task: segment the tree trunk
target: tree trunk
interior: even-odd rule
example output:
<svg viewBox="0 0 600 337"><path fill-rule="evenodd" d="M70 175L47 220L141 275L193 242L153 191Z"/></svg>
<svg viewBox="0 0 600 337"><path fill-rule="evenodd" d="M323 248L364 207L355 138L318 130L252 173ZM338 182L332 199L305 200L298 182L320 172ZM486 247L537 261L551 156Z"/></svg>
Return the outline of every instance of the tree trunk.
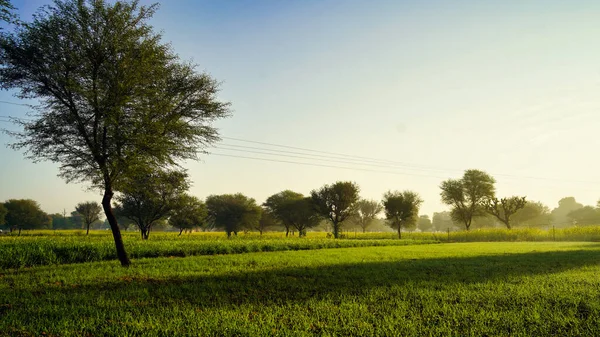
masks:
<svg viewBox="0 0 600 337"><path fill-rule="evenodd" d="M141 235L143 240L148 240L149 234L149 228L145 228L141 230Z"/></svg>
<svg viewBox="0 0 600 337"><path fill-rule="evenodd" d="M87 224L87 228L86 235L89 235L90 224Z"/></svg>
<svg viewBox="0 0 600 337"><path fill-rule="evenodd" d="M333 230L334 238L338 239L339 237L339 228L340 230L338 223L333 223Z"/></svg>
<svg viewBox="0 0 600 337"><path fill-rule="evenodd" d="M398 225L398 238L401 239L401 225Z"/></svg>
<svg viewBox="0 0 600 337"><path fill-rule="evenodd" d="M19 226L18 236L22 235L21 234L22 227L21 229Z"/></svg>
<svg viewBox="0 0 600 337"><path fill-rule="evenodd" d="M179 234L180 237L184 229L182 228L181 227Z"/></svg>
<svg viewBox="0 0 600 337"><path fill-rule="evenodd" d="M125 250L119 226L112 210L111 201L113 194L112 189L106 186L104 195L102 201L102 205L113 235L114 240L118 258L120 262L123 267L128 267L131 263L129 259Z"/></svg>

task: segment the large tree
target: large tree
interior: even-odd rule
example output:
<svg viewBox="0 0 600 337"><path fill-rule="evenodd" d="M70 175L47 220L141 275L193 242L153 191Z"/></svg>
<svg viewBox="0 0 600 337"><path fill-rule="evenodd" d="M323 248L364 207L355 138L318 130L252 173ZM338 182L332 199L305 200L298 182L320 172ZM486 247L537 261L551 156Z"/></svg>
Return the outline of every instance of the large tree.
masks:
<svg viewBox="0 0 600 337"><path fill-rule="evenodd" d="M400 191L390 191L385 193L382 203L384 207L386 219L388 220L388 225L397 230L399 240L401 237L401 232L403 228L414 226L418 219L419 208L423 201L416 192L408 191L398 192Z"/></svg>
<svg viewBox="0 0 600 337"><path fill-rule="evenodd" d="M5 219L6 224L9 226L11 232L18 230L20 236L22 229L36 229L49 228L51 224L51 217L41 210L40 206L36 201L29 199L10 199L4 203L4 207L6 208L7 212Z"/></svg>
<svg viewBox="0 0 600 337"><path fill-rule="evenodd" d="M483 203L484 208L487 212L495 217L505 225L507 229L511 229L511 216L512 216L521 209L523 209L527 203L526 197L512 196L514 197L504 198L499 199L497 198L492 198L486 199Z"/></svg>
<svg viewBox="0 0 600 337"><path fill-rule="evenodd" d="M80 214L85 224L87 229L86 231L86 235L90 234L89 233L90 225L94 222L100 220L100 214L102 211L102 206L96 202L90 201L86 202L78 203L75 208L76 212Z"/></svg>
<svg viewBox="0 0 600 337"><path fill-rule="evenodd" d="M370 200L362 199L357 202L356 211L355 215L352 218L352 222L356 223L362 230L364 234L369 226L370 227L374 222L378 214L382 212L383 208L379 202L375 200Z"/></svg>
<svg viewBox="0 0 600 337"><path fill-rule="evenodd" d="M154 224L160 220L165 220L177 206L181 199L183 194L189 186L186 180L187 176L185 173L178 171L141 171L125 181L122 193L117 198L120 203L121 208L119 214L128 218L136 224L140 231L142 239L147 240L151 229Z"/></svg>
<svg viewBox="0 0 600 337"><path fill-rule="evenodd" d="M318 190L311 191L311 198L317 212L324 218L331 222L333 229L333 234L335 238L339 237L341 227L345 221L356 214L356 207L359 200L359 188L357 184L349 181L344 182L339 181L331 185L325 185Z"/></svg>
<svg viewBox="0 0 600 337"><path fill-rule="evenodd" d="M285 205L293 201L302 199L305 197L300 193L289 190L285 190L278 193L274 194L267 198L263 205L268 212L272 214L275 219L285 228L286 233L286 237L288 236L290 231L294 229L294 225L289 217L289 213L286 210Z"/></svg>
<svg viewBox="0 0 600 337"><path fill-rule="evenodd" d="M197 72L194 65L180 60L169 45L162 42L160 37L148 23L158 6L142 6L136 1L72 0L55 1L54 5L41 9L32 22L17 27L13 33L3 35L0 39L0 86L5 89L18 89L20 98L36 99L41 101L34 119L20 121L24 131L11 134L18 139L12 146L16 149L25 149L27 156L35 161L49 160L60 164L59 175L69 182L86 182L103 192L102 205L112 231L119 259L123 267L130 264L111 204L114 193L121 190L123 179L131 176L137 167L163 168L175 166L185 159L196 159L206 146L218 140L218 132L210 123L229 114L229 104L217 101L218 83L207 74Z"/></svg>
<svg viewBox="0 0 600 337"><path fill-rule="evenodd" d="M478 170L466 170L461 179L450 179L443 182L440 187L442 191L441 194L442 202L452 207L451 212L451 216L454 221L464 223L466 230L470 229L473 217L484 215L485 211L483 205L484 201L495 196L495 179L485 172Z"/></svg>
<svg viewBox="0 0 600 337"><path fill-rule="evenodd" d="M212 222L215 227L224 229L229 238L232 233L236 236L239 231L255 228L261 217L262 208L256 204L255 200L240 193L236 194L212 195L206 198L206 204L208 215L208 221Z"/></svg>
<svg viewBox="0 0 600 337"><path fill-rule="evenodd" d="M176 201L172 210L171 215L169 218L169 224L175 228L180 229L179 236L184 231L189 230L190 232L193 228L201 226L205 222L207 215L206 205L199 198L186 194L182 194Z"/></svg>

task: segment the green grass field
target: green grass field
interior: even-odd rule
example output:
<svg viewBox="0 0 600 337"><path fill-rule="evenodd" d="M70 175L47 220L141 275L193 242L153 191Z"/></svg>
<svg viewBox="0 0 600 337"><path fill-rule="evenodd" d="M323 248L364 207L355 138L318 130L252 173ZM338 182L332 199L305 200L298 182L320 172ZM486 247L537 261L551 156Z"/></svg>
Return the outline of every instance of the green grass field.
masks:
<svg viewBox="0 0 600 337"><path fill-rule="evenodd" d="M454 336L591 336L600 335L600 244L571 242L508 242L504 243L459 243L268 252L176 258L147 258L134 260L131 268L123 269L114 261L14 269L0 271L0 335L13 336L285 336L319 335L324 336L422 336L431 335Z"/></svg>

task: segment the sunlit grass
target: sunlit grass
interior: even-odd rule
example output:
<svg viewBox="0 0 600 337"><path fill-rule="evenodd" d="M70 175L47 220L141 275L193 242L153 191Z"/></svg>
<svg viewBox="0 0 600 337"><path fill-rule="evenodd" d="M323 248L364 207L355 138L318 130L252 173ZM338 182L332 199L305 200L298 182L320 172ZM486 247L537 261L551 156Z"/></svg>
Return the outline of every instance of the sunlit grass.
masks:
<svg viewBox="0 0 600 337"><path fill-rule="evenodd" d="M140 259L128 269L119 267L116 261L30 268L2 272L0 278L0 336L37 336L42 334L58 336L302 336L314 335L373 336L550 336L592 336L600 334L600 245L595 243L512 243L471 243L393 247L371 247L174 258Z"/></svg>

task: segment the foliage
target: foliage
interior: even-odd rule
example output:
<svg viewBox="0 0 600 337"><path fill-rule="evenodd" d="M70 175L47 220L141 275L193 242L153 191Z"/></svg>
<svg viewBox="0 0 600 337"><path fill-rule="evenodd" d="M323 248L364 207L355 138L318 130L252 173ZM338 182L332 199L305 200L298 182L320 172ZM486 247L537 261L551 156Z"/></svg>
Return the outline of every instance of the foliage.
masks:
<svg viewBox="0 0 600 337"><path fill-rule="evenodd" d="M432 225L432 221L430 219L428 215L420 215L417 222L417 228L424 232L427 231L431 231L433 227Z"/></svg>
<svg viewBox="0 0 600 337"><path fill-rule="evenodd" d="M583 204L577 202L574 197L566 197L561 199L558 203L558 207L553 209L551 213L552 219L553 224L559 227L565 227L573 224L573 219L568 216L570 212L583 208Z"/></svg>
<svg viewBox="0 0 600 337"><path fill-rule="evenodd" d="M5 221L5 218L8 212L8 211L4 205L5 204L0 203L0 225L4 225Z"/></svg>
<svg viewBox="0 0 600 337"><path fill-rule="evenodd" d="M0 285L1 320L0 331L10 336L188 336L192 335L211 336L559 336L594 336L600 334L598 323L600 287L597 244L563 243L469 243L458 244L397 247L373 247L311 251L259 253L202 257L146 259L126 270L115 267L113 262L33 268L26 271L5 271Z"/></svg>
<svg viewBox="0 0 600 337"><path fill-rule="evenodd" d="M274 230L280 228L280 224L274 215L268 209L264 208L263 208L260 219L257 224L256 228L255 228L259 233L261 236L266 231L270 230Z"/></svg>
<svg viewBox="0 0 600 337"><path fill-rule="evenodd" d="M576 210L569 212L568 217L573 220L576 225L596 225L600 224L600 209L590 206L585 206Z"/></svg>
<svg viewBox="0 0 600 337"><path fill-rule="evenodd" d="M69 182L84 182L104 192L102 204L113 234L117 251L123 266L129 265L118 225L112 211L111 202L114 192L121 190L124 181L142 167L153 169L171 167L186 159L196 159L205 147L218 140L218 132L210 123L229 114L229 105L217 100L218 83L207 74L197 72L194 65L181 61L168 44L162 43L160 35L154 32L148 21L157 9L156 5L140 6L138 1L56 0L54 6L45 7L38 12L32 22L17 27L13 33L5 34L0 40L0 84L3 89L19 89L18 97L40 100L35 119L19 121L24 131L11 134L18 140L11 146L16 149L25 149L27 156L35 161L48 160L59 164L59 175Z"/></svg>
<svg viewBox="0 0 600 337"><path fill-rule="evenodd" d="M361 228L363 233L372 225L377 217L377 215L383 211L383 207L379 202L375 200L370 200L362 199L357 202L356 211L355 215L351 219L353 223L357 224Z"/></svg>
<svg viewBox="0 0 600 337"><path fill-rule="evenodd" d="M17 16L14 12L15 9L12 5L9 0L0 0L0 22L15 23L18 21ZM0 28L0 32L2 30L1 26Z"/></svg>
<svg viewBox="0 0 600 337"><path fill-rule="evenodd" d="M419 208L423 201L416 192L408 191L409 190L401 192L397 191L393 192L389 191L384 194L384 198L382 202L385 211L385 215L389 226L397 230L398 238L401 238L401 232L403 228L415 226L418 218Z"/></svg>
<svg viewBox="0 0 600 337"><path fill-rule="evenodd" d="M96 202L89 201L87 202L83 202L78 204L75 209L77 213L81 214L83 220L87 228L86 236L89 233L89 228L92 223L100 220L100 214L102 211L102 206Z"/></svg>
<svg viewBox="0 0 600 337"><path fill-rule="evenodd" d="M169 219L169 224L175 228L180 230L179 235L185 230L192 230L193 228L201 226L206 221L207 213L206 205L196 197L184 194L177 199L171 215Z"/></svg>
<svg viewBox="0 0 600 337"><path fill-rule="evenodd" d="M511 229L511 224L510 220L511 216L521 209L523 209L527 203L526 198L522 197L512 196L514 197L500 199L496 198L488 198L483 202L483 206L487 212L494 216L504 224L508 228L506 229Z"/></svg>
<svg viewBox="0 0 600 337"><path fill-rule="evenodd" d="M158 171L141 170L125 182L123 189L123 193L117 198L120 203L121 208L119 212L120 215L128 218L136 224L140 231L143 239L148 239L151 228L157 221L166 219L177 206L182 194L188 189L189 185L186 180L187 176L185 173L178 171Z"/></svg>
<svg viewBox="0 0 600 337"><path fill-rule="evenodd" d="M441 194L442 202L452 207L451 212L451 216L454 221L464 223L466 230L470 229L473 217L483 215L485 212L482 204L486 199L493 198L495 193L495 186L494 188L495 179L485 172L471 169L466 171L461 179L450 179L443 182L440 187L442 191Z"/></svg>
<svg viewBox="0 0 600 337"><path fill-rule="evenodd" d="M434 212L432 220L432 225L434 230L437 231L445 231L449 229L452 230L457 229L457 227L453 221L450 212Z"/></svg>
<svg viewBox="0 0 600 337"><path fill-rule="evenodd" d="M51 217L41 210L40 206L36 201L29 199L10 199L3 204L7 211L5 218L5 222L9 227L11 232L18 229L20 235L22 229L32 229L49 228L51 224Z"/></svg>
<svg viewBox="0 0 600 337"><path fill-rule="evenodd" d="M356 214L357 203L359 200L359 188L357 184L349 181L344 182L339 181L331 185L325 185L318 190L311 191L311 198L317 213L332 223L333 231L334 238L339 238L341 228L344 222Z"/></svg>
<svg viewBox="0 0 600 337"><path fill-rule="evenodd" d="M528 201L523 208L519 210L514 214L512 218L512 222L517 226L524 226L533 227L546 226L550 225L552 218L549 208L541 202L536 202Z"/></svg>
<svg viewBox="0 0 600 337"><path fill-rule="evenodd" d="M263 205L268 212L280 223L284 226L286 232L286 236L290 235L289 234L290 230L293 230L294 226L288 212L289 207L286 207L287 204L294 201L303 199L305 197L300 193L289 190L285 190L276 194L269 196Z"/></svg>
<svg viewBox="0 0 600 337"><path fill-rule="evenodd" d="M282 205L281 209L281 213L285 214L287 220L298 232L299 237L306 236L308 229L315 227L319 224L321 219L319 215L315 210L314 206L310 197L303 198L294 200L290 200Z"/></svg>
<svg viewBox="0 0 600 337"><path fill-rule="evenodd" d="M229 238L233 232L236 236L241 230L250 230L256 227L261 217L262 208L256 204L255 200L240 193L236 194L212 195L206 198L206 205L208 213L208 221L214 223L215 227L224 229Z"/></svg>

